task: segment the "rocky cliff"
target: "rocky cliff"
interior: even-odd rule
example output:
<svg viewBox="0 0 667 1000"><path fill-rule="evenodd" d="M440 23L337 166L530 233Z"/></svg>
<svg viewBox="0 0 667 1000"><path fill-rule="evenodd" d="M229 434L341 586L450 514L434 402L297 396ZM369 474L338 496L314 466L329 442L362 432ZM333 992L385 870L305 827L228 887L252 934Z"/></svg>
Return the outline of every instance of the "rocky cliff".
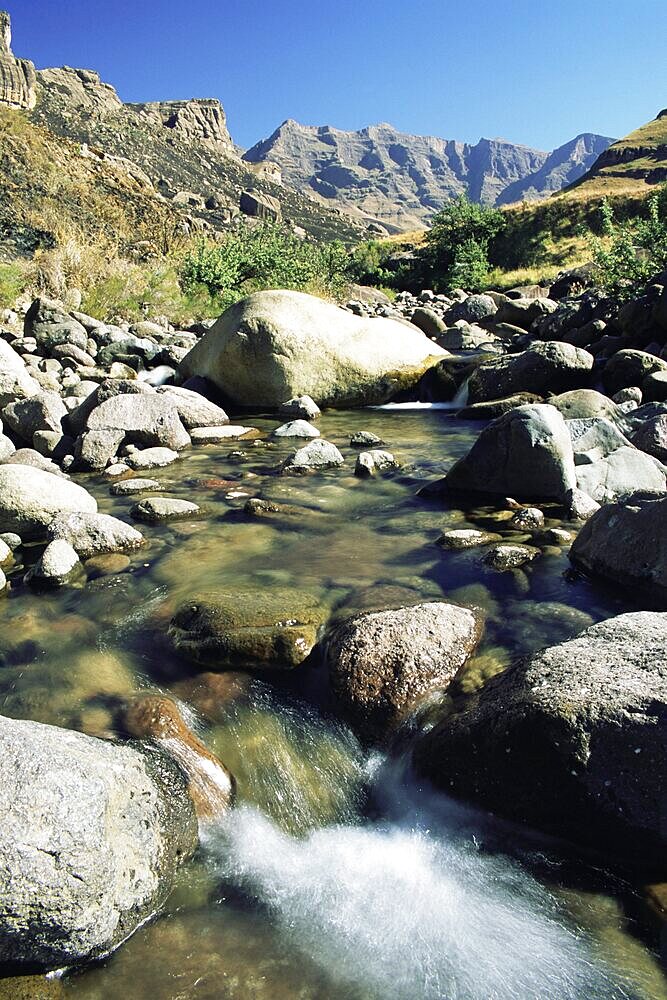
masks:
<svg viewBox="0 0 667 1000"><path fill-rule="evenodd" d="M613 143L601 153L581 180L578 186L605 185L611 188L623 186L637 182L648 185L653 185L667 180L667 109L662 109L654 119Z"/></svg>
<svg viewBox="0 0 667 1000"><path fill-rule="evenodd" d="M378 219L392 231L423 227L446 200L461 194L487 205L523 199L545 197L584 172L611 140L604 137L583 134L550 154L500 139L482 139L474 145L450 140L402 133L386 123L355 132L338 130L329 126L306 126L288 119L267 140L261 141L243 155L248 162L274 162L281 170L285 181L301 190L311 192L322 201L337 204L364 219Z"/></svg>
<svg viewBox="0 0 667 1000"><path fill-rule="evenodd" d="M30 109L34 107L36 99L36 79L34 65L27 60L15 58L11 50L11 26L9 14L0 10L0 106L4 106L18 109Z"/></svg>

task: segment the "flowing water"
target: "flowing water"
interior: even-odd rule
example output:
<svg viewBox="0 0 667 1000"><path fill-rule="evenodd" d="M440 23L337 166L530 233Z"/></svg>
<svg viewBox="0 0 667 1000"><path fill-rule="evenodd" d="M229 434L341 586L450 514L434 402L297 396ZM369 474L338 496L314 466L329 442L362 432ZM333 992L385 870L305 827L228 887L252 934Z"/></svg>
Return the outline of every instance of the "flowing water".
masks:
<svg viewBox="0 0 667 1000"><path fill-rule="evenodd" d="M0 713L66 726L108 738L117 734L119 708L137 690L161 691L175 697L198 736L227 766L236 779L238 806L220 824L208 827L201 853L184 869L164 915L144 926L114 955L92 967L51 980L26 981L23 996L70 996L75 1000L222 998L365 1000L552 998L559 1000L667 998L655 934L642 920L638 890L614 876L465 808L418 784L399 750L385 756L362 747L336 714L323 670L315 662L276 680L198 671L172 651L165 630L177 605L203 589L293 587L313 593L337 616L357 610L446 598L485 610L484 641L446 698L434 698L414 726L466 697L518 655L575 635L589 624L629 609L626 599L568 573L566 547L550 546L525 570L500 574L481 564L479 551L445 552L434 541L448 527L483 527L521 540L508 524L510 513L493 506L462 509L416 496L421 485L440 476L470 446L480 426L457 421L448 411L424 407L324 413L318 427L345 453L345 467L305 478L274 475L291 444L262 441L193 450L155 476L171 495L194 500L205 508L202 518L143 530L150 544L125 560L111 559L86 586L37 596L21 585L22 568L13 573L13 591L3 604L0 646ZM400 471L369 481L355 479L349 435L363 428L379 434L402 463ZM301 506L301 516L279 520L247 519L241 507L253 495ZM101 477L87 477L102 510L126 518L135 499L113 497ZM244 421L269 432L277 421L259 416ZM560 526L556 508L545 508L548 526Z"/></svg>

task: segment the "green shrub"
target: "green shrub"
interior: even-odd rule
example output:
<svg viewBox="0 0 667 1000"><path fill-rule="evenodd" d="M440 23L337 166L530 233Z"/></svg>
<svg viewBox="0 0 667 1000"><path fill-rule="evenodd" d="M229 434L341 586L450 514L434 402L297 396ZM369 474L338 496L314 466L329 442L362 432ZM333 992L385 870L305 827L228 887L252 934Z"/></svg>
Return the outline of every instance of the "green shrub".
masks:
<svg viewBox="0 0 667 1000"><path fill-rule="evenodd" d="M505 218L500 210L471 202L463 195L443 207L434 217L423 246L417 254L425 264L433 287L438 291L448 291L460 284L462 277L470 277L479 287L483 281L489 266L488 254L491 241L502 231L505 225Z"/></svg>
<svg viewBox="0 0 667 1000"><path fill-rule="evenodd" d="M27 280L26 267L18 263L0 264L0 308L13 308L17 298L25 289Z"/></svg>
<svg viewBox="0 0 667 1000"><path fill-rule="evenodd" d="M621 222L617 221L612 207L607 199L603 200L600 210L602 237L589 236L593 262L598 270L598 282L605 291L621 300L632 297L639 288L667 266L667 184L663 186L647 198L647 217Z"/></svg>

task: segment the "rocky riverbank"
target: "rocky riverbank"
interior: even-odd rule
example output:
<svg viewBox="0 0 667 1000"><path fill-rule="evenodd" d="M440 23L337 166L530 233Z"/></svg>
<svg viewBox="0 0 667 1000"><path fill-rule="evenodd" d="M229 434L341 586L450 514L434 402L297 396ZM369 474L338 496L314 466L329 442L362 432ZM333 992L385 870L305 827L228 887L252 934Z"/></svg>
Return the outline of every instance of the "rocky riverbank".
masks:
<svg viewBox="0 0 667 1000"><path fill-rule="evenodd" d="M538 294L409 298L338 308L295 292L258 292L210 324L179 332L157 323L105 324L42 298L4 318L1 351L0 553L7 634L0 683L4 717L6 813L0 910L0 957L14 967L51 969L105 955L160 907L197 842L197 825L226 815L247 761L229 758L201 729L242 701L258 675L279 691L286 687L348 724L366 746L409 747L418 771L456 797L575 844L660 883L664 833L660 820L667 758L664 512L667 409L660 387L667 379L667 288L658 277L633 303L618 310L595 293L559 298ZM139 684L109 653L109 630L125 629L113 648L128 646L140 601L146 601ZM50 665L59 619L73 616L66 675ZM391 402L447 403L449 410L366 410L347 416L330 409ZM420 448L397 428L430 419ZM100 830L99 815L116 811L119 823ZM71 775L54 799L55 774ZM40 825L29 832L34 803L39 803Z"/></svg>

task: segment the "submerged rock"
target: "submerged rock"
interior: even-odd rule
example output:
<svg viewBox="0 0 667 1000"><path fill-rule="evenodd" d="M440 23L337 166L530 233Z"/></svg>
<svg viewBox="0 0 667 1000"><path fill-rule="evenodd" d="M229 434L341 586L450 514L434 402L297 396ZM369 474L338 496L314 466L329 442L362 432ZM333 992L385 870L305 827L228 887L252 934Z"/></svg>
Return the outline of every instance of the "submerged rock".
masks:
<svg viewBox="0 0 667 1000"><path fill-rule="evenodd" d="M343 621L328 638L325 644L325 656L332 686L345 711L364 734L372 738L381 737L398 724L419 698L435 688L447 686L476 646L482 631L480 616L471 610L443 602L431 602L398 609L362 614Z"/></svg>
<svg viewBox="0 0 667 1000"><path fill-rule="evenodd" d="M344 458L336 446L322 438L318 438L296 450L286 459L282 467L282 471L288 473L302 473L340 466L344 464Z"/></svg>
<svg viewBox="0 0 667 1000"><path fill-rule="evenodd" d="M277 407L293 397L308 395L322 406L357 406L386 402L400 390L414 386L423 374L444 352L415 327L405 322L384 318L362 319L316 297L297 292L280 290L258 292L230 307L182 361L181 370L185 376L203 375L239 405Z"/></svg>
<svg viewBox="0 0 667 1000"><path fill-rule="evenodd" d="M197 596L182 605L172 620L169 633L177 651L188 659L218 669L281 670L294 668L304 661L316 643L318 630L325 620L327 612L313 595L303 591L277 588L269 591L222 590Z"/></svg>
<svg viewBox="0 0 667 1000"><path fill-rule="evenodd" d="M576 538L570 551L570 558L574 565L593 575L618 584L650 607L667 608L667 497L646 492L638 492L624 497L622 501L608 504L601 508L589 519Z"/></svg>
<svg viewBox="0 0 667 1000"><path fill-rule="evenodd" d="M520 568L540 555L540 550L532 546L517 544L505 544L494 545L488 550L483 559L484 563L497 571L504 572Z"/></svg>
<svg viewBox="0 0 667 1000"><path fill-rule="evenodd" d="M177 866L196 848L197 832L194 809L177 766L161 755L148 755L77 733L37 723L0 718L0 806L3 818L0 830L0 959L21 966L55 969L104 955L114 948L159 908L169 892Z"/></svg>
<svg viewBox="0 0 667 1000"><path fill-rule="evenodd" d="M419 740L414 757L418 770L453 796L475 801L514 820L587 845L602 853L618 853L633 865L663 864L667 838L664 823L664 797L667 778L667 614L640 612L618 616L589 628L576 638L522 659L486 685L470 708L446 719Z"/></svg>
<svg viewBox="0 0 667 1000"><path fill-rule="evenodd" d="M373 449L373 450L361 452L357 457L355 465L355 476L362 478L372 477L377 472L398 468L399 464L391 452L379 449Z"/></svg>
<svg viewBox="0 0 667 1000"><path fill-rule="evenodd" d="M165 497L148 497L135 505L131 511L131 516L137 520L151 524L160 522L192 518L200 514L201 508L195 503L181 499Z"/></svg>

